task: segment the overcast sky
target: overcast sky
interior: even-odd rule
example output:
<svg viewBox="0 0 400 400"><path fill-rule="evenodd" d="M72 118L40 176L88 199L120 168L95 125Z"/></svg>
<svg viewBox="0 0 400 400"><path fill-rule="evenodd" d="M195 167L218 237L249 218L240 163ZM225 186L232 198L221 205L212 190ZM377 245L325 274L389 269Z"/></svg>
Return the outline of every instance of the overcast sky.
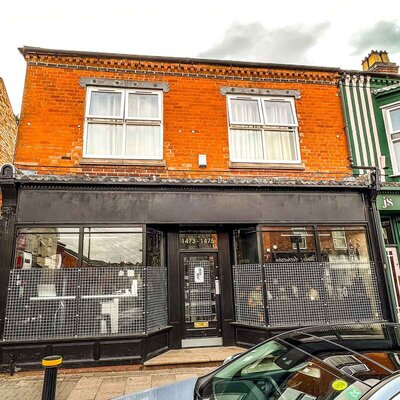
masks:
<svg viewBox="0 0 400 400"><path fill-rule="evenodd" d="M356 0L287 0L283 1L261 0L240 1L236 0L135 0L123 1L59 0L55 1L35 0L3 1L0 7L0 76L4 79L15 113L20 113L25 71L25 63L17 48L24 45L58 49L96 51L151 55L197 57L314 65L359 69L362 60L371 49L388 50L391 61L400 65L400 13L398 0L384 0L372 3Z"/></svg>

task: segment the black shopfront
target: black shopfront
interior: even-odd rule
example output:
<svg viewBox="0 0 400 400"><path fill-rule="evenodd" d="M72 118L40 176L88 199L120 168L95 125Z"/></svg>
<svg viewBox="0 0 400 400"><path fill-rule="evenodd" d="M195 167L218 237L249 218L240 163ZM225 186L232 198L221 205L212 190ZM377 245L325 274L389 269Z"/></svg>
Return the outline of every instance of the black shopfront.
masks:
<svg viewBox="0 0 400 400"><path fill-rule="evenodd" d="M381 320L389 319L384 278L376 244L375 232L366 188L332 187L302 187L286 185L231 185L215 182L159 182L126 180L90 181L20 176L2 180L3 202L1 276L0 290L2 343L1 348L1 364L5 369L12 363L27 368L37 366L44 354L62 354L67 365L140 363L171 348L225 345L252 345L280 331L302 325Z"/></svg>

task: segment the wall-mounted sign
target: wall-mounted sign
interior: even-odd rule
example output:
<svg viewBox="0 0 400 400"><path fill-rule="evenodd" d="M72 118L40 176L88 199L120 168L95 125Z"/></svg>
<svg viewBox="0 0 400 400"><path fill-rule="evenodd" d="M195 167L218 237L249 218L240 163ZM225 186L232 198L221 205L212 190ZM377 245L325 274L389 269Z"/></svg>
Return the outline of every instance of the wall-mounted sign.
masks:
<svg viewBox="0 0 400 400"><path fill-rule="evenodd" d="M377 206L378 210L387 211L396 211L396 210L400 211L400 195L398 194L388 195L384 194L386 195L378 195L376 201Z"/></svg>
<svg viewBox="0 0 400 400"><path fill-rule="evenodd" d="M214 249L218 248L218 244L217 233L211 232L187 232L179 234L179 249L192 249L207 248Z"/></svg>
<svg viewBox="0 0 400 400"><path fill-rule="evenodd" d="M195 267L194 270L194 279L195 283L204 283L204 268L202 267Z"/></svg>

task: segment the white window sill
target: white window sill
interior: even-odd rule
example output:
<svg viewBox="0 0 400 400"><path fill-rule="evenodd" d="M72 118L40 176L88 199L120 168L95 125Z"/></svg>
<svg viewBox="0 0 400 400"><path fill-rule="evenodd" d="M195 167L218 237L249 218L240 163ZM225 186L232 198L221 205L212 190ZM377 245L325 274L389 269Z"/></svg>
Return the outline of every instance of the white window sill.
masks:
<svg viewBox="0 0 400 400"><path fill-rule="evenodd" d="M101 158L82 158L79 160L79 164L84 165L109 165L124 166L128 165L139 166L158 166L162 167L166 166L165 160L147 159L123 159Z"/></svg>
<svg viewBox="0 0 400 400"><path fill-rule="evenodd" d="M300 163L260 163L238 162L234 162L230 161L229 164L229 168L236 169L254 169L277 170L305 170L304 164Z"/></svg>

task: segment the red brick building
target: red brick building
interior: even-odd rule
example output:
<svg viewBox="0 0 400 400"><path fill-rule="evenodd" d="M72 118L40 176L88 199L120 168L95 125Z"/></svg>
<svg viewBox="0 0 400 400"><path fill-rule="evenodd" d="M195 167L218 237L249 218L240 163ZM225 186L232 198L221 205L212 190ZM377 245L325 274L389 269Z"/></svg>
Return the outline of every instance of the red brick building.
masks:
<svg viewBox="0 0 400 400"><path fill-rule="evenodd" d="M17 125L15 116L13 112L11 104L5 86L4 81L0 77L0 165L6 163L12 163L14 159L14 154L17 135ZM1 204L1 192L0 194L0 206Z"/></svg>
<svg viewBox="0 0 400 400"><path fill-rule="evenodd" d="M66 51L25 47L20 51L28 63L15 163L18 172L3 170L0 185L8 200L8 232L0 267L4 284L1 307L6 318L3 329L3 366L15 359L20 365L33 366L47 352L62 353L70 363L141 362L169 348L233 344L250 345L281 329L303 324L379 320L388 316L381 304L386 302L381 273L374 268L377 260L367 183L351 179L349 157L338 86L341 71L333 68ZM357 283L363 287L352 295Z"/></svg>

